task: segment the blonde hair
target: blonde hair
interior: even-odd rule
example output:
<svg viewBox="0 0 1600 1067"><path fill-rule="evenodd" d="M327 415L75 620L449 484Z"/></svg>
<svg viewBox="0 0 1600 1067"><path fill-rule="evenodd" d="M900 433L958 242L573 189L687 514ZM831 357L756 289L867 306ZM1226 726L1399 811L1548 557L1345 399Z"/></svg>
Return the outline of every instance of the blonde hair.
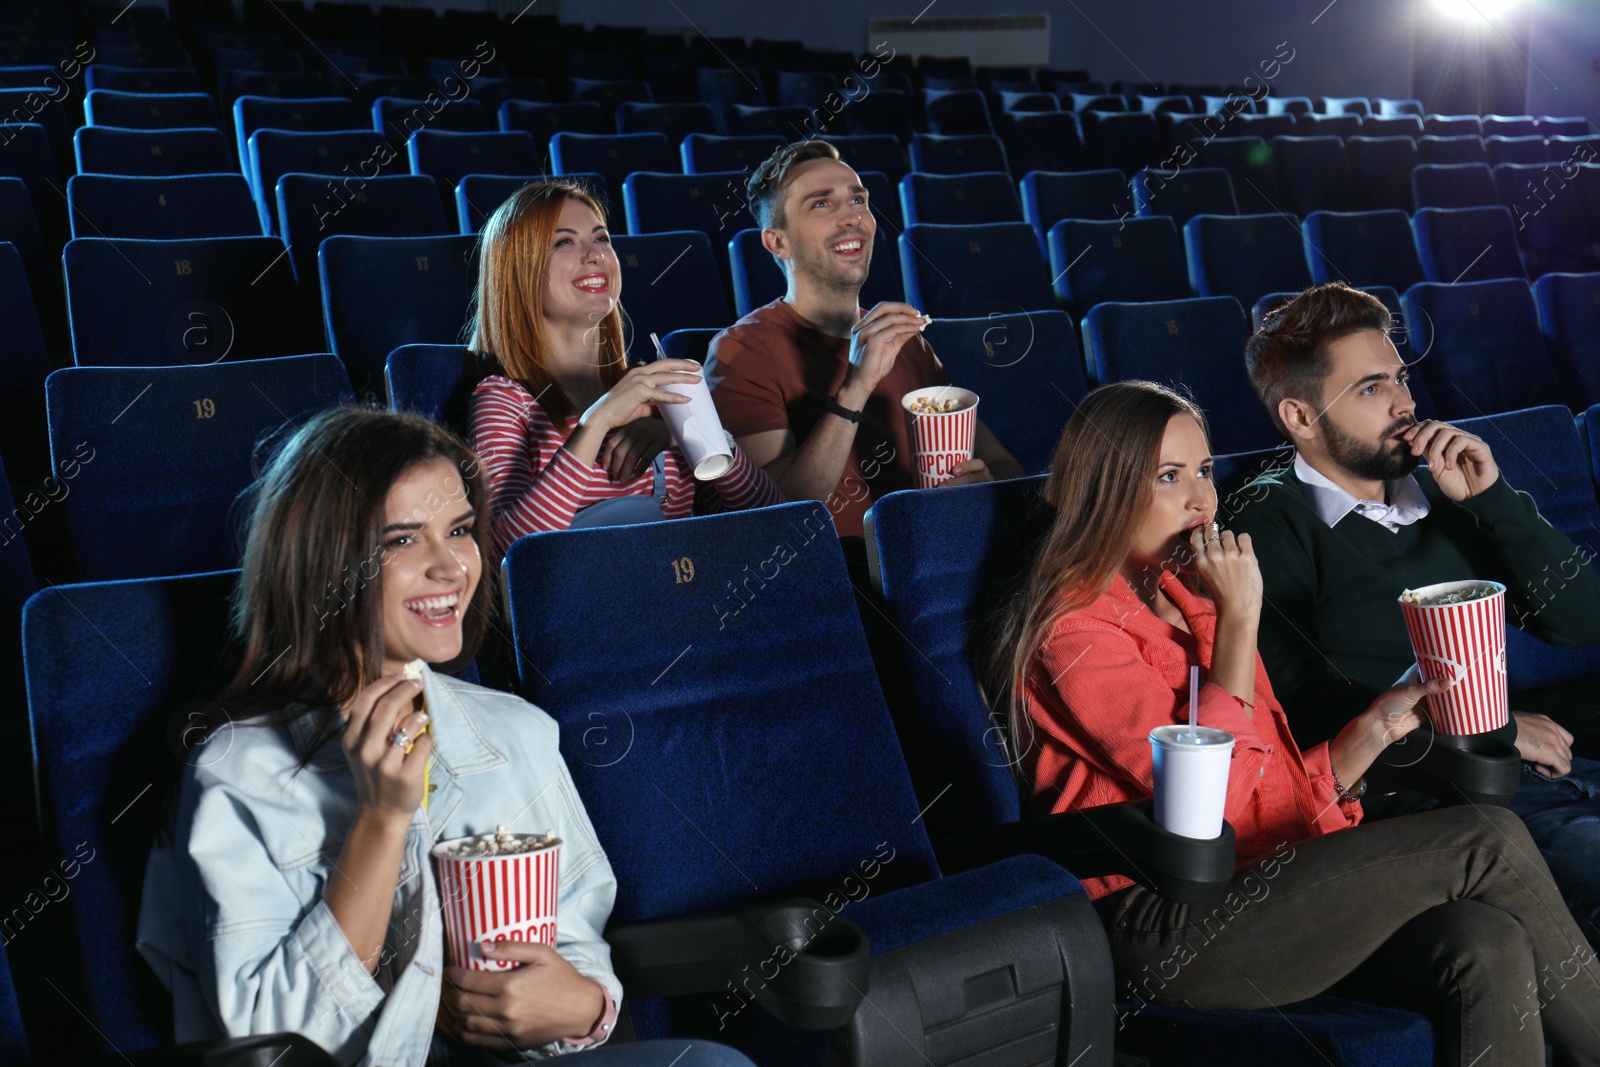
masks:
<svg viewBox="0 0 1600 1067"><path fill-rule="evenodd" d="M606 214L599 200L576 182L540 181L525 185L503 203L487 221L480 239L478 286L469 328L469 349L496 362L505 375L523 385L560 428L578 411L548 370L548 343L543 323L548 266L559 216L567 199L587 205L605 225ZM615 305L596 327L600 335L600 378L607 391L626 373L626 347L620 305Z"/></svg>

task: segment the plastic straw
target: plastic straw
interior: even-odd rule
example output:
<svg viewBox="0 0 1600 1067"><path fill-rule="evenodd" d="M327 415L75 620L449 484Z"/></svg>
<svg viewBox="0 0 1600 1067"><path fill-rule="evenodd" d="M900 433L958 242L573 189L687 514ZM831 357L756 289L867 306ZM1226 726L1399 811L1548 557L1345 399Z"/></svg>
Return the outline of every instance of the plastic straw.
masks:
<svg viewBox="0 0 1600 1067"><path fill-rule="evenodd" d="M1192 738L1197 738L1197 725L1199 690L1199 673L1200 669L1198 665L1192 665L1190 671L1190 679L1191 687L1189 710L1189 733Z"/></svg>
<svg viewBox="0 0 1600 1067"><path fill-rule="evenodd" d="M652 343L658 355L658 359L663 360L667 358L661 343L656 333L652 332L649 336Z"/></svg>

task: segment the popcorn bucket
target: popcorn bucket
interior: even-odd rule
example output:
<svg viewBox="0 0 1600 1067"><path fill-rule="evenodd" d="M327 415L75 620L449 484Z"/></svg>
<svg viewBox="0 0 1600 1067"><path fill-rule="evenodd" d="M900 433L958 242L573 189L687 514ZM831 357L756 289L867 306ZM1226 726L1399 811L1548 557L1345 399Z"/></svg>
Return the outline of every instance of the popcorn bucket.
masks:
<svg viewBox="0 0 1600 1067"><path fill-rule="evenodd" d="M916 465L918 488L932 487L951 479L954 466L972 458L973 454L978 396L970 391L953 386L935 386L914 390L905 394L901 400L908 424L908 434ZM956 409L944 412L927 412L912 410L918 401L955 402Z"/></svg>
<svg viewBox="0 0 1600 1067"><path fill-rule="evenodd" d="M1441 583L1405 592L1399 602L1421 674L1426 681L1445 676L1456 681L1447 691L1427 697L1430 718L1437 733L1452 735L1481 734L1504 726L1509 722L1506 658L1505 586L1495 582L1474 580ZM1481 594L1454 603L1437 603L1452 595Z"/></svg>
<svg viewBox="0 0 1600 1067"><path fill-rule="evenodd" d="M440 897L448 964L477 970L504 971L518 965L510 961L485 959L478 948L481 942L514 940L552 945L556 943L561 841L552 834L491 834L443 842L431 850ZM471 853L486 842L502 850L492 853ZM504 851L508 839L516 842L511 846L524 851Z"/></svg>

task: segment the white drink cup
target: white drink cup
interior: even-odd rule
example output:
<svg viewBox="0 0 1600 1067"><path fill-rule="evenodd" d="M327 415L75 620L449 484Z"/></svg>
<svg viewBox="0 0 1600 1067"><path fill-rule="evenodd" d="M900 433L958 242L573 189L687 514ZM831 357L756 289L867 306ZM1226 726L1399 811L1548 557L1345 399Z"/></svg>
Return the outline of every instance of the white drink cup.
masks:
<svg viewBox="0 0 1600 1067"><path fill-rule="evenodd" d="M1226 731L1198 726L1192 736L1186 724L1156 727L1150 732L1154 770L1153 808L1156 823L1170 832L1192 838L1210 840L1221 835L1234 736Z"/></svg>
<svg viewBox="0 0 1600 1067"><path fill-rule="evenodd" d="M689 462L695 478L702 481L714 480L727 472L733 461L732 449L713 402L709 388L702 374L699 382L663 384L662 389L691 397L688 404L661 403L657 407L679 447Z"/></svg>

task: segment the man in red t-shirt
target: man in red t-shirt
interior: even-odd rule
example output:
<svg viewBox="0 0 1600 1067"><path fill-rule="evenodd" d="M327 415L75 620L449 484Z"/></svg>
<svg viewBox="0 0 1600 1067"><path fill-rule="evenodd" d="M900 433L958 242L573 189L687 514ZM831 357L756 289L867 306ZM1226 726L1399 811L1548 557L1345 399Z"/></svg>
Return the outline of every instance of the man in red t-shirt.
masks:
<svg viewBox="0 0 1600 1067"><path fill-rule="evenodd" d="M712 340L705 370L721 420L741 448L776 481L787 500L818 499L827 503L841 537L862 537L864 513L876 497L915 485L914 462L900 399L913 389L950 382L947 373L920 334L928 320L907 303L884 302L863 313L857 298L867 278L876 227L863 184L831 144L814 139L783 147L759 166L748 181L749 208L763 230L763 246L776 257L789 283L785 296L748 314ZM1024 475L1023 469L979 420L976 427L974 458L957 466L948 486Z"/></svg>

